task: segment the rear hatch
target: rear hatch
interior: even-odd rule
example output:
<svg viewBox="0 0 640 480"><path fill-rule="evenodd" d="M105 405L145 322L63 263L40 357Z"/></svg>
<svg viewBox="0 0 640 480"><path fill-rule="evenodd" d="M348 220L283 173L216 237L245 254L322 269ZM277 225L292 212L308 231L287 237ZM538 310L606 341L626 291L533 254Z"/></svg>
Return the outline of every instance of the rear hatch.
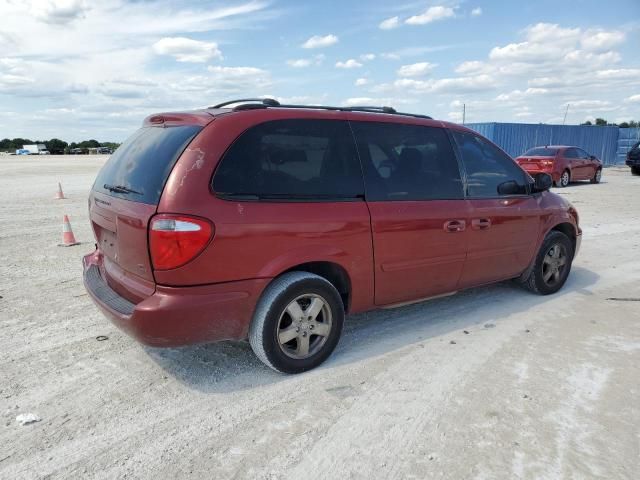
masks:
<svg viewBox="0 0 640 480"><path fill-rule="evenodd" d="M151 117L144 126L123 143L109 159L98 174L89 198L90 218L98 248L103 254L104 261L101 273L111 288L129 301L137 303L155 292L155 285L148 247L148 226L150 218L155 214L166 181L177 160L190 142L201 130L206 121L211 121L213 117L194 119L192 114L182 121L175 117L165 123L162 116Z"/></svg>

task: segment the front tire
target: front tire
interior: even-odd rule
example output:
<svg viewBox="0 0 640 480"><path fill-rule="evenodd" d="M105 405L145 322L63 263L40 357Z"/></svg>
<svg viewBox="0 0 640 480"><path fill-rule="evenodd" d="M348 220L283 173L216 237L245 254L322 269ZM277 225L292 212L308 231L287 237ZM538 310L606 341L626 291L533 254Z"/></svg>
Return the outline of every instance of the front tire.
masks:
<svg viewBox="0 0 640 480"><path fill-rule="evenodd" d="M264 291L256 308L249 332L249 342L256 356L265 364L278 372L287 373L299 373L315 368L326 360L331 354L339 341L344 321L344 306L340 295L334 286L324 278L308 272L296 271L284 274L273 281Z"/></svg>
<svg viewBox="0 0 640 480"><path fill-rule="evenodd" d="M631 167L631 169L632 175L639 176L640 176L640 167Z"/></svg>
<svg viewBox="0 0 640 480"><path fill-rule="evenodd" d="M529 290L540 295L547 295L555 293L563 287L570 272L574 254L573 245L570 239L565 234L558 231L551 231L545 238L535 260L533 267L522 280L523 285Z"/></svg>
<svg viewBox="0 0 640 480"><path fill-rule="evenodd" d="M598 168L594 174L594 175L590 180L591 183L594 184L599 184L601 180L602 170L602 168Z"/></svg>

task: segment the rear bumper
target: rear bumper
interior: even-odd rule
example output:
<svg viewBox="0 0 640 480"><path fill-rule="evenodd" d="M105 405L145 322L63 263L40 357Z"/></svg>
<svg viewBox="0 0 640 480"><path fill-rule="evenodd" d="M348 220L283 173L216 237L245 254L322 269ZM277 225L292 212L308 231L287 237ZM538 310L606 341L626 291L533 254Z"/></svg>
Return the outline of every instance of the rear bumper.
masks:
<svg viewBox="0 0 640 480"><path fill-rule="evenodd" d="M83 257L83 277L85 288L96 305L115 325L140 342L146 345L160 347L171 347L224 340L243 339L247 337L249 326L258 298L270 279L257 279L202 286L174 287L156 286L155 293L135 305L119 295L107 284L102 274L102 257L97 251Z"/></svg>

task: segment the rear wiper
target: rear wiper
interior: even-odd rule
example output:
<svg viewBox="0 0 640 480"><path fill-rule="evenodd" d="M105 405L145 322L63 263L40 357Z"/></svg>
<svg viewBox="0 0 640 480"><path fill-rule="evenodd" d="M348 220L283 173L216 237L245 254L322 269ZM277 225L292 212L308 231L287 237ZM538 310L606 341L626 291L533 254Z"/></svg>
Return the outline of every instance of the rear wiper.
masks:
<svg viewBox="0 0 640 480"><path fill-rule="evenodd" d="M103 187L104 188L112 192L119 193L127 194L132 193L139 195L143 195L143 193L137 191L121 185L116 185L104 184Z"/></svg>

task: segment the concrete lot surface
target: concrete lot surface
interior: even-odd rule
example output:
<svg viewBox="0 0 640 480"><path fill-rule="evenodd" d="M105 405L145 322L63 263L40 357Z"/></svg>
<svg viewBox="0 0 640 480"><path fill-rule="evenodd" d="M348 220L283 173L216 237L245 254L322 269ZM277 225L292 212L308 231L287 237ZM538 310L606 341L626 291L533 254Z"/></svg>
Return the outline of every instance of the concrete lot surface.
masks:
<svg viewBox="0 0 640 480"><path fill-rule="evenodd" d="M640 213L640 177L632 177L627 168L606 168L601 185L579 184L556 192L571 200L580 213L585 238L565 289L553 296L537 297L509 282L422 304L350 317L337 351L320 369L298 376L282 376L261 365L244 341L163 351L144 348L112 326L91 303L82 285L80 257L94 248L87 213L87 194L104 157L76 157L0 157L0 414L0 479L75 478L350 479L471 478L482 479L637 479L640 471ZM60 249L62 214L68 214L80 246ZM42 420L22 426L15 418L30 412ZM60 180L68 200L52 200Z"/></svg>

